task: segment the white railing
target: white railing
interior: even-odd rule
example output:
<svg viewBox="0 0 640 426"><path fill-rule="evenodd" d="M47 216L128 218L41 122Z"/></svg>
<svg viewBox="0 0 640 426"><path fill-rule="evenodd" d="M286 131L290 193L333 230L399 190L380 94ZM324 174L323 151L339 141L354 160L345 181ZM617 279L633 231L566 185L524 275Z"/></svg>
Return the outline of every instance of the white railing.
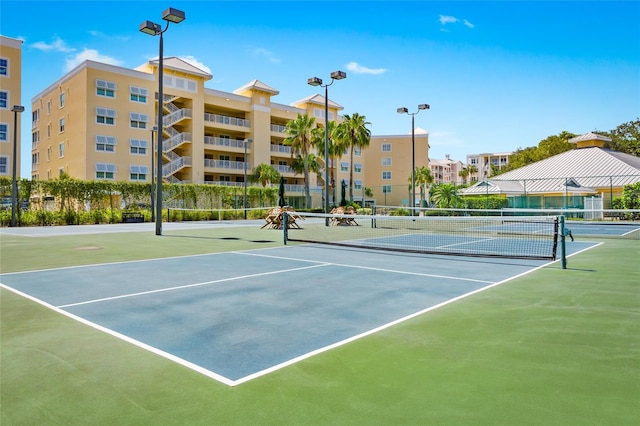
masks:
<svg viewBox="0 0 640 426"><path fill-rule="evenodd" d="M237 161L226 160L204 159L204 167L217 168L237 170L244 170L245 162ZM247 164L247 173L249 173L250 168Z"/></svg>
<svg viewBox="0 0 640 426"><path fill-rule="evenodd" d="M192 110L184 108L163 117L163 126L170 126L185 118L192 118Z"/></svg>
<svg viewBox="0 0 640 426"><path fill-rule="evenodd" d="M232 125L249 128L251 127L250 120L243 119L234 117L221 115L217 114L205 113L204 121L207 121L222 124Z"/></svg>
<svg viewBox="0 0 640 426"><path fill-rule="evenodd" d="M271 131L273 132L282 133L286 133L286 126L281 125L271 124Z"/></svg>
<svg viewBox="0 0 640 426"><path fill-rule="evenodd" d="M177 146L183 143L192 141L192 134L188 132L183 133L179 133L163 141L163 151L165 152L173 150Z"/></svg>
<svg viewBox="0 0 640 426"><path fill-rule="evenodd" d="M180 169L186 166L191 166L192 162L190 157L184 156L186 157L181 157L163 166L163 177L167 177L173 174Z"/></svg>
<svg viewBox="0 0 640 426"><path fill-rule="evenodd" d="M291 152L291 147L282 145L271 144L270 147L270 151L273 152L281 153L286 154L290 154Z"/></svg>
<svg viewBox="0 0 640 426"><path fill-rule="evenodd" d="M283 173L294 173L293 169L290 166L286 165L273 165L273 166L278 172Z"/></svg>
<svg viewBox="0 0 640 426"><path fill-rule="evenodd" d="M221 146L228 147L239 148L244 149L245 140L241 140L226 138L213 137L209 136L204 136L204 143L207 145ZM247 144L248 150L251 144Z"/></svg>

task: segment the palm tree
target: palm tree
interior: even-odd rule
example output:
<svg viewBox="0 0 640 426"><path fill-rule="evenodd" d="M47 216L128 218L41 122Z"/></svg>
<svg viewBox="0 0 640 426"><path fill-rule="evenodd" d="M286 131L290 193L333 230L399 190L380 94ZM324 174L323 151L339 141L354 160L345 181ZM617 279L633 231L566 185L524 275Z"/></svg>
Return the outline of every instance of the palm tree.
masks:
<svg viewBox="0 0 640 426"><path fill-rule="evenodd" d="M448 208L453 207L454 203L455 203L456 191L455 185L449 183L443 184L436 185L433 189L433 194L432 198L436 206L440 208Z"/></svg>
<svg viewBox="0 0 640 426"><path fill-rule="evenodd" d="M339 126L337 133L338 139L348 147L350 148L350 167L349 190L349 197L351 202L353 202L353 188L354 184L353 175L354 166L353 162L354 152L357 147L361 149L369 146L371 135L371 131L366 126L372 124L366 121L366 117L355 112L352 116L345 114L344 120Z"/></svg>
<svg viewBox="0 0 640 426"><path fill-rule="evenodd" d="M347 152L348 146L341 139L340 141L338 132L339 128L335 121L327 121L328 145L328 151L329 161L325 160L325 167L329 167L331 164L330 173L330 182L337 182L337 167L336 169L337 159ZM320 155L324 156L325 140L325 132L323 127L316 127L312 132L313 143ZM333 195L335 201L335 192ZM324 183L329 185L329 182Z"/></svg>
<svg viewBox="0 0 640 426"><path fill-rule="evenodd" d="M420 196L421 200L420 205L424 207L425 203L428 207L429 201L429 192L428 188L434 181L433 177L429 168L423 166L417 169L416 169L414 177L415 181L415 184L419 186L420 190ZM425 192L427 197L425 200ZM411 180L411 176L409 179Z"/></svg>
<svg viewBox="0 0 640 426"><path fill-rule="evenodd" d="M284 144L291 147L291 152L292 158L301 158L303 162L303 167L305 191L305 207L309 208L311 204L309 185L309 166L308 161L309 151L313 143L311 135L312 130L315 126L315 118L305 115L298 114L296 119L292 120L287 123L285 131L288 137L284 139Z"/></svg>
<svg viewBox="0 0 640 426"><path fill-rule="evenodd" d="M463 179L463 184L465 184L466 186L467 180L468 176L469 178L470 173L468 167L463 167L462 170L459 171L458 176L462 177Z"/></svg>
<svg viewBox="0 0 640 426"><path fill-rule="evenodd" d="M257 165L253 172L249 177L250 182L259 182L263 187L263 188L267 186L267 184L278 181L280 178L280 173L271 165L263 163Z"/></svg>
<svg viewBox="0 0 640 426"><path fill-rule="evenodd" d="M474 176L478 171L477 167L474 165L469 165L465 168L469 171L469 177L472 178L473 178L473 174Z"/></svg>

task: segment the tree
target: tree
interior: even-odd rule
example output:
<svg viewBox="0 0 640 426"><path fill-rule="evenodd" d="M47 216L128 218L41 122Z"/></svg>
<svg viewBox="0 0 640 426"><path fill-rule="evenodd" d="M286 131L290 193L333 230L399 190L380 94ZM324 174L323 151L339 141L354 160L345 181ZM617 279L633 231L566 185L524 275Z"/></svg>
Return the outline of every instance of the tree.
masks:
<svg viewBox="0 0 640 426"><path fill-rule="evenodd" d="M304 182L305 190L305 207L309 208L311 204L309 184L309 166L308 161L309 151L312 146L312 130L315 126L315 118L305 115L298 114L296 119L288 122L286 126L285 133L289 136L284 139L284 144L291 147L291 152L292 158L298 157L302 159L303 163Z"/></svg>
<svg viewBox="0 0 640 426"><path fill-rule="evenodd" d="M462 177L463 179L463 184L465 184L467 183L467 179L470 175L470 171L469 171L468 167L464 167L458 172L458 176Z"/></svg>
<svg viewBox="0 0 640 426"><path fill-rule="evenodd" d="M577 135L564 131L559 134L550 136L539 142L537 147L520 148L513 153L509 159L509 163L491 175L504 173L508 171L520 168L527 165L559 154L572 149L576 146L567 141Z"/></svg>
<svg viewBox="0 0 640 426"><path fill-rule="evenodd" d="M280 174L272 165L261 163L254 169L253 173L249 177L250 182L257 182L261 184L263 188L267 186L267 184L278 181L280 178Z"/></svg>
<svg viewBox="0 0 640 426"><path fill-rule="evenodd" d="M456 197L455 188L453 184L448 183L444 184L444 183L435 186L432 191L432 198L437 208L450 208L454 206Z"/></svg>
<svg viewBox="0 0 640 426"><path fill-rule="evenodd" d="M429 198L428 194L429 192L428 188L433 182L433 177L429 168L423 166L415 170L415 183L420 189L420 205L424 206L429 204ZM427 198L425 200L425 193L427 194ZM411 180L411 177L408 178Z"/></svg>
<svg viewBox="0 0 640 426"><path fill-rule="evenodd" d="M358 114L357 112L352 115L345 115L344 120L339 126L337 132L339 143L344 144L350 148L350 167L349 190L349 197L351 202L353 202L353 189L354 183L353 176L354 166L353 162L354 152L357 147L361 149L369 146L371 135L371 131L366 127L371 124L366 121L366 117Z"/></svg>
<svg viewBox="0 0 640 426"><path fill-rule="evenodd" d="M325 166L329 167L331 164L330 171L331 178L329 182L324 183L328 185L334 181L334 188L337 181L336 170L337 159L347 152L348 146L339 137L338 131L339 127L334 120L327 123L328 137L328 149L329 161L325 160ZM312 132L313 144L317 149L319 155L324 156L325 140L325 129L322 127L316 127Z"/></svg>
<svg viewBox="0 0 640 426"><path fill-rule="evenodd" d="M640 157L640 118L633 121L619 125L616 129L612 130L608 135L612 140L611 142L607 143L607 147L621 152Z"/></svg>

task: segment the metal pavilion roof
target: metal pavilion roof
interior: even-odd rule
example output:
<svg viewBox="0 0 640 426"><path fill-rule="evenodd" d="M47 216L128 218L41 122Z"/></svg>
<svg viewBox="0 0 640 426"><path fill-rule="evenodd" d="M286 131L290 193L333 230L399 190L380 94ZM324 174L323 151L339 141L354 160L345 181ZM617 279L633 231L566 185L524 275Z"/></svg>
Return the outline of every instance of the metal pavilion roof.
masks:
<svg viewBox="0 0 640 426"><path fill-rule="evenodd" d="M571 150L509 172L497 176L488 180L493 186L488 194L545 193L594 193L596 188L621 187L625 185L640 182L640 158L627 154L600 147L586 147ZM463 195L485 194L487 190L481 181L474 185L461 191Z"/></svg>

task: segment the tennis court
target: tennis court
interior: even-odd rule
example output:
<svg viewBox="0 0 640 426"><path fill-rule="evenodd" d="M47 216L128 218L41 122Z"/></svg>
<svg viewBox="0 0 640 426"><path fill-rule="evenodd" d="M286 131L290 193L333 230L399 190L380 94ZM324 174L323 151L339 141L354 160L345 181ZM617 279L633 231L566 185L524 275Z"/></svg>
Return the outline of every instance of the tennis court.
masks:
<svg viewBox="0 0 640 426"><path fill-rule="evenodd" d="M495 286L549 264L551 260L486 258L383 252L364 249L303 244L272 248L62 268L1 275L3 285L77 319L186 366L228 385L234 386L296 362L367 335L484 289ZM592 247L594 243L576 241L567 244L568 256Z"/></svg>

